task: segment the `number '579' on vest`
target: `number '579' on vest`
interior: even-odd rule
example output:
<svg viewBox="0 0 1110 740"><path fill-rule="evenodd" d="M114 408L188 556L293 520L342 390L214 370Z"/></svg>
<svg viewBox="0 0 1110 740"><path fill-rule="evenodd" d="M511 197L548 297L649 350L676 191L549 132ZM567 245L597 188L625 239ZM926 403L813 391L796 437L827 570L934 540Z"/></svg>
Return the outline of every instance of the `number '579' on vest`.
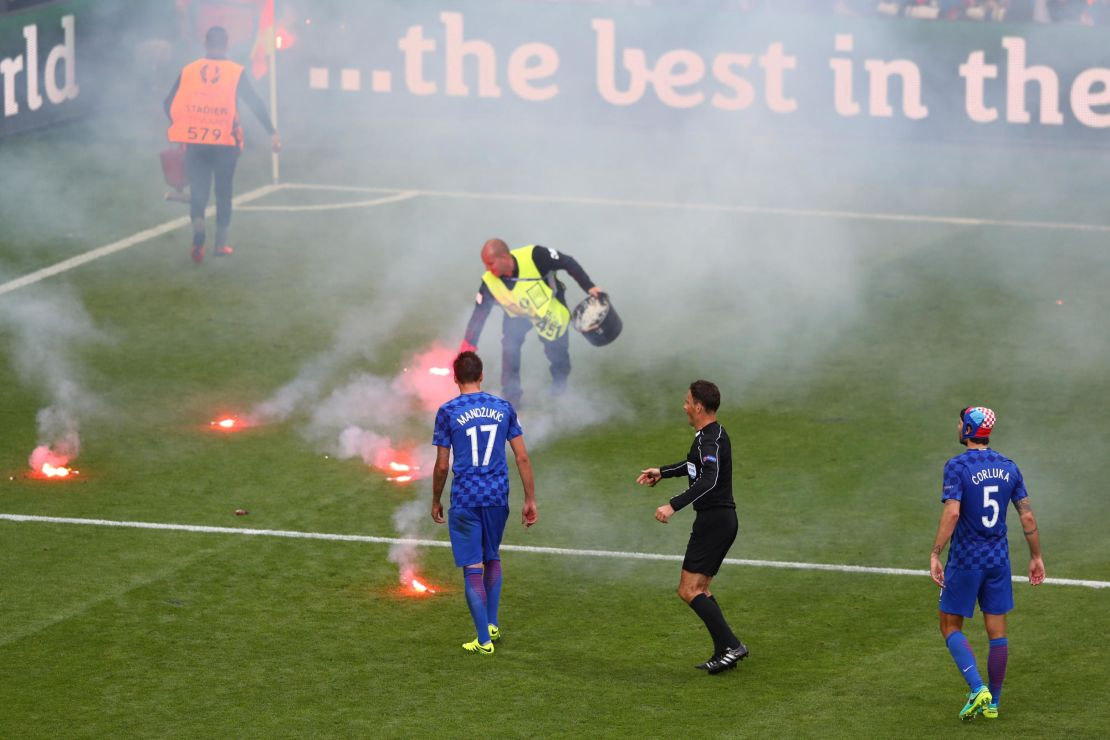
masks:
<svg viewBox="0 0 1110 740"><path fill-rule="evenodd" d="M570 323L570 311L555 296L550 286L543 279L532 257L534 244L510 251L518 264L518 275L514 287L510 290L501 278L488 271L483 274L483 281L499 304L511 315L529 318L540 338L546 341L552 341L564 335Z"/></svg>
<svg viewBox="0 0 1110 740"><path fill-rule="evenodd" d="M170 110L172 122L167 134L170 141L183 143L242 147L242 135L237 108L237 87L244 67L231 61L204 58L191 63L182 70L179 85Z"/></svg>

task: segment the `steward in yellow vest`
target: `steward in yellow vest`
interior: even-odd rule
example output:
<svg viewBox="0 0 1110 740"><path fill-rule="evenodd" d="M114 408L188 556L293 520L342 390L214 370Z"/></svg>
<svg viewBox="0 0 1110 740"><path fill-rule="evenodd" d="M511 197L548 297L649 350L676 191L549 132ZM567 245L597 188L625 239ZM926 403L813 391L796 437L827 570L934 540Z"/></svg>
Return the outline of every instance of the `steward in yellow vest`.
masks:
<svg viewBox="0 0 1110 740"><path fill-rule="evenodd" d="M164 102L164 108L170 124L167 134L169 140L185 147L185 169L190 183L190 215L193 227L192 259L199 264L203 261L205 250L205 212L213 183L216 197L216 256L227 256L233 252L227 241L232 209L233 176L243 141L237 102L242 99L270 134L272 151L280 151L281 143L264 104L250 85L241 65L227 59L228 34L222 27L212 26L205 36L206 56L184 67Z"/></svg>
<svg viewBox="0 0 1110 740"><path fill-rule="evenodd" d="M584 270L574 258L543 246L531 245L512 250L501 239L491 239L482 246L481 257L486 268L460 351L475 349L482 330L494 303L501 305L505 312L502 335L502 396L518 407L522 397L520 374L521 347L529 330L534 328L542 341L552 376L552 392L557 394L565 390L571 367L569 355L569 338L570 312L565 301L565 286L555 278L558 270L565 270L588 294L597 295L603 291L592 282Z"/></svg>

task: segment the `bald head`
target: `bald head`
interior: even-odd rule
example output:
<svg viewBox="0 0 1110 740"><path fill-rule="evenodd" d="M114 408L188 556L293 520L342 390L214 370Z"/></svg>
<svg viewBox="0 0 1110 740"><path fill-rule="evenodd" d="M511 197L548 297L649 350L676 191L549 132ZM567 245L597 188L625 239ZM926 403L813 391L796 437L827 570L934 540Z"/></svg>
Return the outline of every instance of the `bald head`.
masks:
<svg viewBox="0 0 1110 740"><path fill-rule="evenodd" d="M499 277L511 277L514 271L515 262L507 245L503 240L495 238L485 242L481 250L481 259L487 270Z"/></svg>
<svg viewBox="0 0 1110 740"><path fill-rule="evenodd" d="M507 244L501 239L494 238L485 242L482 248L481 254L483 261L490 257L499 257L509 254L509 250Z"/></svg>

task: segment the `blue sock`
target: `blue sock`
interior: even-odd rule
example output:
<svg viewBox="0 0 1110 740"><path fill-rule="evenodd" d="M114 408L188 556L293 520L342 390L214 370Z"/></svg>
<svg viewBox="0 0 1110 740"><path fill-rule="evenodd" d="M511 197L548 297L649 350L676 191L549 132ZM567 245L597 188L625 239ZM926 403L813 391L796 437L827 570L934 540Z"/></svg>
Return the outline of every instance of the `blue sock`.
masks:
<svg viewBox="0 0 1110 740"><path fill-rule="evenodd" d="M947 647L963 677L968 684L970 691L975 691L984 685L977 667L973 653L966 637L960 630L950 634L946 640Z"/></svg>
<svg viewBox="0 0 1110 740"><path fill-rule="evenodd" d="M492 560L485 563L484 585L486 594L487 614L489 623L499 626L498 615L499 600L501 592L502 575L501 560Z"/></svg>
<svg viewBox="0 0 1110 740"><path fill-rule="evenodd" d="M1005 637L990 640L989 645L988 670L989 686L992 696L992 703L996 705L999 703L1008 657L1008 641Z"/></svg>
<svg viewBox="0 0 1110 740"><path fill-rule="evenodd" d="M466 600L474 622L479 643L484 645L491 642L488 629L487 605L486 600L487 596L483 580L483 567L466 567L463 568Z"/></svg>

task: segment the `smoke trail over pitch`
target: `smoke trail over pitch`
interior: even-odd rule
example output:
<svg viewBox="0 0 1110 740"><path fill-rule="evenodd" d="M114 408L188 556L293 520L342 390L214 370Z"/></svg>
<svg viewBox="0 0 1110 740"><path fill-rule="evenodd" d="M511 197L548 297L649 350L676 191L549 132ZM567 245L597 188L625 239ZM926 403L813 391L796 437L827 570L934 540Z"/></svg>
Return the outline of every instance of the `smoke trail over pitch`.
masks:
<svg viewBox="0 0 1110 740"><path fill-rule="evenodd" d="M6 296L0 303L0 327L13 336L9 358L20 381L40 393L46 405L36 413L36 445L27 462L36 471L44 470L44 466L63 467L78 456L81 450L81 420L101 410L102 403L84 384L84 369L80 354L91 345L104 342L106 338L96 327L80 301L68 290L53 288Z"/></svg>

